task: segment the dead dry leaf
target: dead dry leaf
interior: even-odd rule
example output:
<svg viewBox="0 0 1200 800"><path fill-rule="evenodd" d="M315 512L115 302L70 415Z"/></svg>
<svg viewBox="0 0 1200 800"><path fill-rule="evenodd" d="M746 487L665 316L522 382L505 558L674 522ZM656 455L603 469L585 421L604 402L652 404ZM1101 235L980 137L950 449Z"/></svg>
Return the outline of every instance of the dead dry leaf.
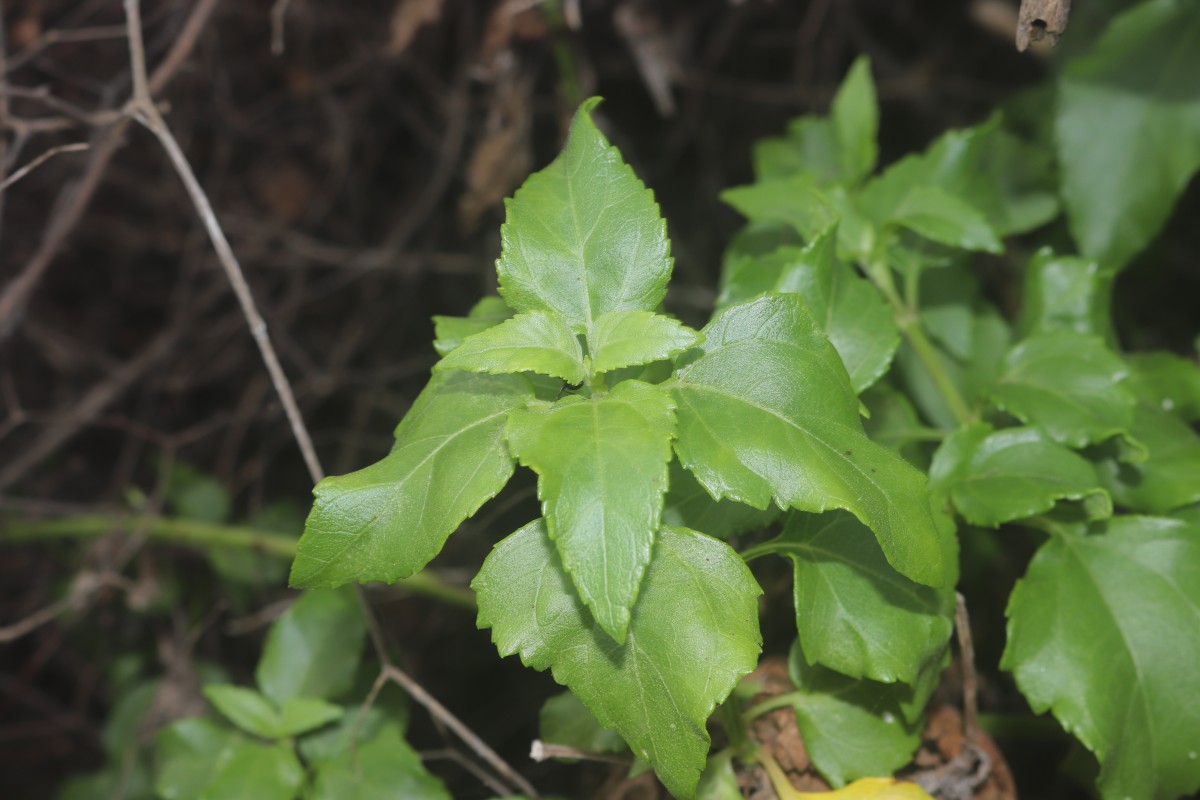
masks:
<svg viewBox="0 0 1200 800"><path fill-rule="evenodd" d="M386 54L391 57L399 56L407 49L421 28L440 19L444 0L399 0L393 12L391 22L391 35L385 50Z"/></svg>

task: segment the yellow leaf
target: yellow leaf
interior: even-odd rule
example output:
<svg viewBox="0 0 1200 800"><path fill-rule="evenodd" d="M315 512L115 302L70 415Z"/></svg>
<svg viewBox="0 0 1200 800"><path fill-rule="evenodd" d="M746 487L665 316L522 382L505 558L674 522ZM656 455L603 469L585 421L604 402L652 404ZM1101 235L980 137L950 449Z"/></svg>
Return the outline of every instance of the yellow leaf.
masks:
<svg viewBox="0 0 1200 800"><path fill-rule="evenodd" d="M813 793L795 793L793 797L797 800L933 800L919 785L888 778L864 778L854 782L837 791Z"/></svg>

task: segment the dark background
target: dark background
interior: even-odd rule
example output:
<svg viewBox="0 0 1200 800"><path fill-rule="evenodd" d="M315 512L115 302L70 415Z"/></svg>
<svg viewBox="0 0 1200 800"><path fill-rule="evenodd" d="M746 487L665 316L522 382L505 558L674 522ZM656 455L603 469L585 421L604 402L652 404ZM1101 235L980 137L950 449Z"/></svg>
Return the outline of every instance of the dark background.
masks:
<svg viewBox="0 0 1200 800"><path fill-rule="evenodd" d="M341 474L385 454L393 430L433 365L431 314L461 314L493 286L503 197L554 156L578 100L602 94L598 122L656 195L668 222L677 266L668 305L688 322L703 322L712 303L722 250L741 220L717 200L720 189L750 180L750 146L800 113L824 112L849 63L859 54L870 55L882 105L882 161L887 163L950 128L980 122L993 108L1052 76L1056 61L1043 51L1019 55L1011 42L1016 0L651 1L579 3L582 26L575 30L548 5L447 0L425 4L439 14L417 31L405 26L398 0L293 1L287 8L283 54L272 55L271 3L222 0L159 99L244 268L327 471ZM78 221L62 224L131 87L119 0L3 0L4 84L18 88L0 109L8 173L57 144L92 141L91 151L58 154L0 195L0 293L28 280L31 291L0 311L0 520L123 509L138 503L169 512L165 476L184 463L227 487L235 520L282 501L299 521L307 510L311 483L239 309L178 179L152 135L134 125L124 131ZM102 568L125 576L131 585L96 591L77 607L0 649L0 796L46 797L66 774L103 764L100 739L119 657L133 653L146 674L162 673L171 651L224 666L237 680L251 678L262 630L236 624L287 595L279 580L227 592L196 553L159 545L132 548L103 541L3 547L0 551L0 625L16 621L63 598L74 576ZM556 690L550 678L500 659L469 613L399 592L380 597L379 613L408 670L522 769L542 698ZM1194 333L1195 270L1185 266L1196 243L1194 186L1159 244L1122 278L1117 309L1123 339L1131 346L1185 349ZM490 545L529 518L530 480L519 480L434 562L451 581L466 582ZM1055 774L1067 744L1051 734L1050 742L1015 740L1010 755L1027 796L1064 796ZM151 0L142 5L151 70L178 40L195 1ZM994 677L984 710L1020 711L1020 701L994 669L1002 643L1001 610L979 611L981 667ZM1080 48L1121 2L1079 9L1063 49ZM580 770L545 764L525 770L543 790L582 792ZM480 785L454 766L432 763L459 797L485 796ZM414 712L414 743L429 749L441 741L422 713ZM1020 263L991 264L1000 286L1019 285ZM1018 556L997 577L999 598L1024 567ZM786 651L786 637L773 641L768 618L768 652Z"/></svg>

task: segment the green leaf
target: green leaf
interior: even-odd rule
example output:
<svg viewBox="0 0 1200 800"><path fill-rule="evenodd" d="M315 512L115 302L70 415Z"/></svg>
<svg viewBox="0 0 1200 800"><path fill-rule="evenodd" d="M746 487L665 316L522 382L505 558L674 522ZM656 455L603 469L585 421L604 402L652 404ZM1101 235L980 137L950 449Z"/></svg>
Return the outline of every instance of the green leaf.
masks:
<svg viewBox="0 0 1200 800"><path fill-rule="evenodd" d="M1200 695L1200 529L1175 520L1129 517L1112 519L1091 536L1061 532L1041 547L1012 594L1008 609L1008 641L1001 667L1010 670L1035 712L1050 710L1102 763L1099 785L1103 798L1173 798L1200 790L1200 741L1200 705L1190 700Z"/></svg>
<svg viewBox="0 0 1200 800"><path fill-rule="evenodd" d="M864 392L860 398L870 414L863 422L866 433L873 441L905 455L906 460L913 461L911 454L920 452L913 445L918 443L937 440L942 434L921 422L911 402L906 395L886 383L877 383Z"/></svg>
<svg viewBox="0 0 1200 800"><path fill-rule="evenodd" d="M996 380L1004 357L1009 349L1012 337L1009 325L991 303L976 296L972 288L965 297L966 286L960 286L947 295L943 289L930 291L936 286L950 287L959 280L957 270L949 268L925 273L922 277L922 308L919 317L923 327L927 327L931 338L936 340L934 351L947 377L960 393L969 407L982 404ZM908 395L926 418L943 430L952 430L960 424L947 404L941 390L931 379L927 368L907 342L902 342L896 358L897 372ZM930 305L925 306L927 295Z"/></svg>
<svg viewBox="0 0 1200 800"><path fill-rule="evenodd" d="M1072 62L1060 78L1055 132L1062 171L1062 190L1073 233L1082 253L1113 267L1121 267L1146 246L1167 221L1177 199L1200 166L1200 36L1200 16L1194 3L1177 0L1150 0L1115 18L1089 54Z"/></svg>
<svg viewBox="0 0 1200 800"><path fill-rule="evenodd" d="M666 316L644 311L620 311L606 314L596 320L589 337L593 373L599 374L629 366L641 365L670 358L704 341L700 333Z"/></svg>
<svg viewBox="0 0 1200 800"><path fill-rule="evenodd" d="M744 796L739 785L733 766L733 749L726 749L710 757L696 790L696 800L743 800Z"/></svg>
<svg viewBox="0 0 1200 800"><path fill-rule="evenodd" d="M588 398L573 395L544 408L517 409L511 414L506 437L519 461L539 473L538 496L542 500L548 530L579 593L600 626L619 642L623 641L660 521L674 426L673 403L669 394L657 387L637 381L624 381L609 393Z"/></svg>
<svg viewBox="0 0 1200 800"><path fill-rule="evenodd" d="M664 499L663 524L689 528L718 537L726 537L766 527L780 517L781 511L775 505L762 510L733 500L714 500L707 490L675 459L669 464L669 489Z"/></svg>
<svg viewBox="0 0 1200 800"><path fill-rule="evenodd" d="M467 338L499 324L512 317L514 313L500 297L488 296L481 299L468 313L468 317L434 316L435 334L434 348L441 355L446 355L458 347Z"/></svg>
<svg viewBox="0 0 1200 800"><path fill-rule="evenodd" d="M857 778L892 774L909 762L920 743L920 727L906 722L901 706L901 698L911 690L901 684L884 684L863 680L856 680L825 668L808 664L798 640L790 652L788 663L790 675L798 690L787 695L797 715L797 723L809 756L817 769L836 789Z"/></svg>
<svg viewBox="0 0 1200 800"><path fill-rule="evenodd" d="M360 471L323 480L314 491L316 501L308 519L292 569L291 584L298 587L334 587L353 581L394 581L418 572L435 556L456 527L503 487L515 468L502 434L509 411L533 399L532 386L522 376L495 376L453 371L434 376L396 430L396 443L391 453L379 462Z"/></svg>
<svg viewBox="0 0 1200 800"><path fill-rule="evenodd" d="M101 738L105 751L110 758L119 759L125 758L127 753L140 747L139 736L147 716L152 710L160 685L158 681L143 681L137 683L124 692L111 710L105 723Z"/></svg>
<svg viewBox="0 0 1200 800"><path fill-rule="evenodd" d="M601 100L594 97L584 103L574 117L563 152L548 167L530 177L507 203L507 221L501 228L502 252L497 264L501 296L517 311L556 311L576 333L583 333L603 314L614 311L638 310L653 311L661 304L672 267L665 225L653 196L596 127L589 114Z"/></svg>
<svg viewBox="0 0 1200 800"><path fill-rule="evenodd" d="M847 512L837 511L819 515L796 513L790 515L781 535L742 554L748 559L767 552L790 558L795 567L794 594L799 641L808 660L856 678L869 678L886 683L897 681L913 683L926 663L941 655L950 635L955 604L953 580L940 590L917 584L895 571L887 562L871 531ZM947 556L955 556L951 545Z"/></svg>
<svg viewBox="0 0 1200 800"><path fill-rule="evenodd" d="M320 699L307 697L290 697L282 703L279 716L278 738L295 736L322 727L340 718L344 712L341 707Z"/></svg>
<svg viewBox="0 0 1200 800"><path fill-rule="evenodd" d="M585 376L583 353L579 340L558 315L552 312L528 312L519 314L495 326L466 338L459 347L449 353L436 365L435 370L465 370L498 374L507 373L534 372L560 378L572 384L582 383Z"/></svg>
<svg viewBox="0 0 1200 800"><path fill-rule="evenodd" d="M1058 256L1047 246L1036 253L1027 266L1020 328L1024 334L1065 330L1098 336L1107 340L1112 338L1110 306L1115 271L1101 268L1097 261L1075 256Z"/></svg>
<svg viewBox="0 0 1200 800"><path fill-rule="evenodd" d="M178 516L202 522L219 523L227 521L231 513L231 502L228 491L223 484L214 477L183 463L176 463L172 465L166 492L166 498Z"/></svg>
<svg viewBox="0 0 1200 800"><path fill-rule="evenodd" d="M550 698L543 704L539 716L539 732L541 739L546 742L573 747L581 750L595 752L624 752L628 750L626 743L617 733L602 726L588 708L570 692L564 692Z"/></svg>
<svg viewBox="0 0 1200 800"><path fill-rule="evenodd" d="M923 152L903 158L865 186L859 199L864 216L879 225L890 217L915 187L936 187L958 198L983 216L997 237L1027 231L1048 221L1057 214L1057 202L1050 187L1045 186L1047 169L1039 165L1046 160L1037 147L1030 148L1002 129L998 115L984 124L969 129L948 131Z"/></svg>
<svg viewBox="0 0 1200 800"><path fill-rule="evenodd" d="M1188 422L1200 421L1200 366L1195 361L1165 352L1150 353L1126 355L1125 359L1131 368L1130 388L1140 400L1175 415Z"/></svg>
<svg viewBox="0 0 1200 800"><path fill-rule="evenodd" d="M755 173L759 181L803 175L818 184L842 183L855 185L872 172L877 160L878 106L868 60L864 56L853 64L833 101L829 118L810 116L801 117L790 121L787 136L762 140L756 143L754 149Z"/></svg>
<svg viewBox="0 0 1200 800"><path fill-rule="evenodd" d="M1149 454L1144 461L1133 463L1123 459L1119 448L1108 446L1099 449L1104 456L1098 464L1099 476L1119 506L1139 512L1163 513L1200 500L1200 438L1190 426L1158 406L1152 406L1142 402L1135 409L1130 434Z"/></svg>
<svg viewBox="0 0 1200 800"><path fill-rule="evenodd" d="M191 717L181 719L160 730L155 738L157 766L154 793L163 800L197 800L204 792L205 787L222 770L237 748L245 744L244 737L208 718Z"/></svg>
<svg viewBox="0 0 1200 800"><path fill-rule="evenodd" d="M948 493L959 513L973 525L991 527L1043 513L1053 508L1059 499L1080 500L1089 519L1106 518L1112 514L1112 499L1102 487L1095 468L1090 462L1051 439L1040 428L1024 427L994 431L990 424L976 423L960 428L945 441L935 456L929 473L931 485Z"/></svg>
<svg viewBox="0 0 1200 800"><path fill-rule="evenodd" d="M151 800L155 798L151 778L143 761L136 760L127 765L123 762L112 762L103 770L83 775L72 775L63 781L54 797L58 800L111 800L116 797L125 800Z"/></svg>
<svg viewBox="0 0 1200 800"><path fill-rule="evenodd" d="M807 240L816 236L839 220L839 216L828 198L817 187L810 177L795 175L787 178L766 181L750 185L730 188L720 193L721 199L753 222L771 222L782 223L792 226Z"/></svg>
<svg viewBox="0 0 1200 800"><path fill-rule="evenodd" d="M874 531L890 563L905 576L929 585L943 585L948 567L943 561L939 535L929 511L924 476L893 453L865 437L859 419L859 405L841 361L798 295L771 295L726 309L704 329L706 337L701 357L679 370L676 381L679 458L716 499L727 497L763 510L770 504L817 512L840 507L853 513Z"/></svg>
<svg viewBox="0 0 1200 800"><path fill-rule="evenodd" d="M877 290L836 256L837 235L835 226L820 233L803 249L788 246L779 248L769 255L742 259L733 266L718 302L718 308L753 298L762 292L799 293L844 362L856 392L860 392L875 382L887 371L899 342L899 335L890 309Z"/></svg>
<svg viewBox="0 0 1200 800"><path fill-rule="evenodd" d="M350 690L358 667L366 631L365 623L354 592L348 589L336 590L312 590L303 595L270 627L256 673L258 686L264 695L280 705L294 697L334 698Z"/></svg>
<svg viewBox="0 0 1200 800"><path fill-rule="evenodd" d="M282 743L270 745L245 740L239 735L204 719L193 718L180 720L161 731L157 736L159 766L155 787L156 794L165 800L227 800L234 798L273 800L289 800L297 796L305 775L289 744ZM251 691L232 686L210 686L205 689L206 696L234 721L241 725L235 717L244 716L247 722L262 722L262 708L256 708L260 703L273 713L262 697ZM257 701L247 699L247 695L255 695Z"/></svg>
<svg viewBox="0 0 1200 800"><path fill-rule="evenodd" d="M334 724L304 735L298 742L298 750L304 761L310 765L329 760L350 750L352 742L360 744L374 737L384 725L394 725L402 731L406 727L408 718L407 695L397 685L389 683L376 695L374 703L363 714L360 698L370 691L370 685L377 676L364 670L359 675L359 686L363 691L354 693L356 701L344 708L340 719Z"/></svg>
<svg viewBox="0 0 1200 800"><path fill-rule="evenodd" d="M820 185L837 182L842 176L838 145L832 123L827 118L814 116L803 116L790 121L786 136L760 140L753 146L753 160L756 179L761 182L801 175Z"/></svg>
<svg viewBox="0 0 1200 800"><path fill-rule="evenodd" d="M203 687L203 694L219 712L243 731L268 739L276 738L281 735L279 713L265 697L253 689L229 684L215 684Z"/></svg>
<svg viewBox="0 0 1200 800"><path fill-rule="evenodd" d="M319 765L312 794L313 800L449 800L451 796L441 781L426 771L419 756L406 742L398 726L387 724L373 738Z"/></svg>
<svg viewBox="0 0 1200 800"><path fill-rule="evenodd" d="M906 228L924 237L949 246L970 251L1003 252L1003 245L985 217L962 199L936 186L919 185L912 188L889 215L888 221Z"/></svg>
<svg viewBox="0 0 1200 800"><path fill-rule="evenodd" d="M834 99L830 115L837 147L838 161L843 182L850 184L856 184L872 172L878 157L877 139L879 118L879 111L874 84L872 80L869 61L866 57L860 57L854 62Z"/></svg>
<svg viewBox="0 0 1200 800"><path fill-rule="evenodd" d="M266 745L253 742L243 742L236 747L222 766L212 777L200 796L200 800L291 800L298 795L304 780L304 771L290 747L286 744Z"/></svg>
<svg viewBox="0 0 1200 800"><path fill-rule="evenodd" d="M723 542L685 529L665 527L660 530L625 643L619 645L597 627L576 595L541 521L535 521L496 545L473 583L479 599L479 627L491 627L493 640L502 656L518 653L525 664L539 670L551 667L555 680L567 686L591 710L601 724L620 733L638 756L650 762L669 791L680 797L691 797L703 769L710 742L705 723L716 704L727 696L742 676L754 669L760 649L756 598L761 592L741 558Z"/></svg>
<svg viewBox="0 0 1200 800"><path fill-rule="evenodd" d="M1123 383L1129 370L1100 338L1063 330L1032 335L1015 345L1004 358L1001 375L991 390L991 398L1001 408L1023 421L1041 427L1056 441L1076 448L1117 435L1128 435L1133 419L1134 396Z"/></svg>

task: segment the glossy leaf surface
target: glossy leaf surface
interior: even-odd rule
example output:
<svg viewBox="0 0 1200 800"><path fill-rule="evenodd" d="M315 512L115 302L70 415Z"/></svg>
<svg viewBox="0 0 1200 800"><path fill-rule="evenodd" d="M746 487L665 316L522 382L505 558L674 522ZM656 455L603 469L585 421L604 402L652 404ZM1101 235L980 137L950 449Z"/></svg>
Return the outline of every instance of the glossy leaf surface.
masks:
<svg viewBox="0 0 1200 800"><path fill-rule="evenodd" d="M849 513L837 511L819 515L797 513L790 516L781 535L752 549L744 555L772 553L789 558L794 564L794 594L799 640L808 659L849 676L886 682L914 682L923 666L942 653L950 634L955 601L952 584L938 590L918 584L898 573L887 562L872 532Z"/></svg>
<svg viewBox="0 0 1200 800"><path fill-rule="evenodd" d="M1200 421L1200 367L1195 360L1181 357L1167 352L1126 355L1125 359L1131 368L1131 388L1140 400L1175 415L1181 419L1190 422Z"/></svg>
<svg viewBox="0 0 1200 800"><path fill-rule="evenodd" d="M864 56L854 62L833 101L830 114L834 137L837 144L837 157L842 182L850 184L858 183L873 171L878 157L878 137L879 110L869 62Z"/></svg>
<svg viewBox="0 0 1200 800"><path fill-rule="evenodd" d="M1048 511L1062 499L1083 501L1085 512L1092 519L1106 518L1112 514L1112 500L1101 484L1095 468L1090 462L1052 439L1038 428L1023 427L994 431L990 425L977 423L960 428L943 443L935 456L929 472L931 485L947 492L962 517L974 525L996 527L1005 522L1026 518Z"/></svg>
<svg viewBox="0 0 1200 800"><path fill-rule="evenodd" d="M502 435L509 411L531 400L534 392L526 378L451 371L434 376L396 430L396 443L391 453L378 463L348 475L326 478L314 490L316 500L305 527L290 577L293 587L334 587L353 581L394 581L420 571L441 549L445 541L458 525L501 489L511 476L515 466Z"/></svg>
<svg viewBox="0 0 1200 800"><path fill-rule="evenodd" d="M313 590L302 595L270 628L256 673L258 686L264 695L279 705L294 697L333 698L349 690L357 670L366 633L365 623L354 591L343 590Z"/></svg>
<svg viewBox="0 0 1200 800"><path fill-rule="evenodd" d="M809 665L798 641L793 647L788 659L789 673L798 690L788 695L797 715L797 723L813 765L836 788L858 778L891 774L909 762L920 743L919 726L907 724L901 709L900 698L909 690L902 684L886 684L853 679L823 667Z"/></svg>
<svg viewBox="0 0 1200 800"><path fill-rule="evenodd" d="M663 524L688 528L717 537L727 537L768 526L781 516L781 510L773 505L761 510L733 500L714 500L705 488L676 459L671 462L669 468L669 489L664 499Z"/></svg>
<svg viewBox="0 0 1200 800"><path fill-rule="evenodd" d="M575 333L583 333L606 312L632 310L653 311L661 304L672 266L665 225L652 195L599 131L590 116L600 99L594 98L584 103L575 115L563 152L546 168L530 177L506 204L507 219L501 230L502 252L497 264L501 296L517 311L552 311L560 314Z"/></svg>
<svg viewBox="0 0 1200 800"><path fill-rule="evenodd" d="M1066 331L1032 335L1014 346L1005 357L1001 374L991 391L991 397L998 406L1022 420L1045 430L1054 440L1075 448L1127 433L1133 420L1134 396L1122 383L1129 370L1099 338Z"/></svg>
<svg viewBox="0 0 1200 800"><path fill-rule="evenodd" d="M790 121L785 136L762 139L755 143L753 150L753 160L756 179L760 182L801 175L820 185L838 181L842 176L838 147L832 124L828 118L816 116L803 116Z"/></svg>
<svg viewBox="0 0 1200 800"><path fill-rule="evenodd" d="M1045 186L1045 169L1038 163L1046 161L1035 147L1027 147L1000 127L998 118L968 129L950 131L940 137L924 152L901 159L864 187L860 205L867 218L879 225L892 216L914 187L935 187L959 199L983 215L991 229L999 236L1025 231L1049 221L1057 212L1058 205L1051 188Z"/></svg>
<svg viewBox="0 0 1200 800"><path fill-rule="evenodd" d="M852 512L874 531L890 563L908 578L931 585L943 584L947 569L928 505L924 477L895 454L866 438L859 421L859 406L842 362L799 297L792 295L767 295L757 300L730 307L706 327L702 356L679 371L676 383L678 430L676 448L681 461L716 498L727 497L765 510L769 503L817 512L840 507Z"/></svg>
<svg viewBox="0 0 1200 800"><path fill-rule="evenodd" d="M929 185L919 185L912 188L890 213L888 220L909 229L921 236L949 246L970 251L1002 252L1004 247L984 216L964 200L937 186Z"/></svg>
<svg viewBox="0 0 1200 800"><path fill-rule="evenodd" d="M1146 460L1132 463L1121 459L1121 453L1111 445L1104 448L1105 456L1098 464L1100 477L1119 505L1138 512L1163 513L1200 500L1200 437L1191 426L1157 406L1139 403L1135 410L1131 434L1148 451Z"/></svg>
<svg viewBox="0 0 1200 800"><path fill-rule="evenodd" d="M885 373L899 343L899 335L890 309L877 290L836 255L836 227L821 233L804 248L785 246L767 255L742 259L735 263L727 275L718 304L722 307L750 299L763 292L799 293L844 362L856 392L861 392Z"/></svg>
<svg viewBox="0 0 1200 800"><path fill-rule="evenodd" d="M1064 330L1107 338L1111 336L1110 306L1115 270L1102 269L1098 261L1075 256L1059 256L1046 247L1034 254L1026 269L1021 326L1024 333Z"/></svg>
<svg viewBox="0 0 1200 800"><path fill-rule="evenodd" d="M457 369L490 373L509 373L534 372L559 378L573 384L581 383L585 376L582 348L574 333L565 326L557 314L545 312L528 312L520 314L465 339L460 346L446 355L435 369L442 370Z"/></svg>
<svg viewBox="0 0 1200 800"><path fill-rule="evenodd" d="M665 527L660 531L625 643L618 644L595 624L575 593L541 521L537 520L498 544L473 582L479 601L479 625L492 628L492 637L502 655L518 653L525 664L536 669L551 668L555 679L570 688L605 727L618 731L638 756L650 762L668 789L678 797L691 797L704 768L710 740L704 724L715 705L726 697L741 677L755 668L760 648L756 596L761 592L743 561L724 542L684 529Z"/></svg>
<svg viewBox="0 0 1200 800"><path fill-rule="evenodd" d="M1200 695L1200 539L1200 529L1175 520L1129 517L1113 519L1088 536L1062 531L1040 548L1012 595L1008 608L1009 636L1001 667L1009 669L1036 713L1049 710L1096 755L1102 766L1099 785L1104 798L1174 798L1200 789L1200 759L1196 732L1200 730L1200 705L1189 700Z"/></svg>
<svg viewBox="0 0 1200 800"><path fill-rule="evenodd" d="M1115 18L1090 53L1069 65L1059 82L1056 134L1063 189L1072 231L1082 253L1118 268L1145 247L1167 221L1176 200L1200 165L1200 36L1200 16L1194 3L1177 0L1150 0Z"/></svg>
<svg viewBox="0 0 1200 800"><path fill-rule="evenodd" d="M810 177L799 174L790 177L765 181L750 185L730 188L721 193L721 199L752 221L783 223L793 227L806 239L811 239L838 221L839 215L825 195L817 187Z"/></svg>
<svg viewBox="0 0 1200 800"><path fill-rule="evenodd" d="M594 373L604 373L624 367L644 364L670 358L700 343L703 338L698 332L669 317L644 311L621 311L605 314L596 321L589 336L591 364Z"/></svg>
<svg viewBox="0 0 1200 800"><path fill-rule="evenodd" d="M617 733L602 726L591 712L575 695L568 691L549 698L543 705L539 715L539 735L545 742L569 746L585 751L598 752L627 752L628 748L623 740Z"/></svg>
<svg viewBox="0 0 1200 800"><path fill-rule="evenodd" d="M435 335L434 348L441 355L445 355L455 349L468 337L488 329L512 317L515 313L500 297L488 296L478 301L468 313L467 317L434 316Z"/></svg>
<svg viewBox="0 0 1200 800"><path fill-rule="evenodd" d="M506 436L516 457L539 474L538 490L550 534L581 597L601 627L619 642L624 641L629 621L660 521L674 430L673 402L669 394L658 387L632 380L619 383L613 391L590 398L571 396L544 408L516 409L511 415Z"/></svg>

